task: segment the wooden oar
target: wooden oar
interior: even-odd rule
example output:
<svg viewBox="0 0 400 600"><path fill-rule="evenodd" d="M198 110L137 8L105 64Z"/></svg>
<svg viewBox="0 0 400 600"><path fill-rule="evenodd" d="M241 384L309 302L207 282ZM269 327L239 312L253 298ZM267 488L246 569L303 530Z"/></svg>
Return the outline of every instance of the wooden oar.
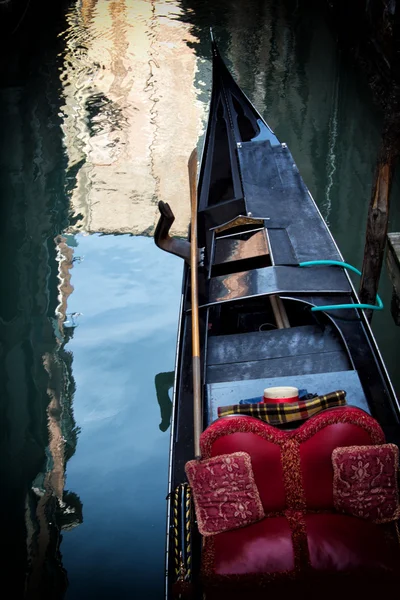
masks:
<svg viewBox="0 0 400 600"><path fill-rule="evenodd" d="M200 437L202 430L202 410L201 387L200 346L199 320L198 297L198 254L197 231L197 149L195 148L191 154L188 163L190 189L191 209L191 284L192 328L192 360L193 382L193 400L194 422L194 454L196 459L200 460L201 456L200 449Z"/></svg>

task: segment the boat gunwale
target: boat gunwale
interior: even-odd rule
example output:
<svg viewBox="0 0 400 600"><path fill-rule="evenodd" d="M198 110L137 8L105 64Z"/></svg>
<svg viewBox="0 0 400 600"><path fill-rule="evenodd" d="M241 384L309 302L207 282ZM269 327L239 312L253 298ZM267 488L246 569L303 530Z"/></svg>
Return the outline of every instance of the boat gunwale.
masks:
<svg viewBox="0 0 400 600"><path fill-rule="evenodd" d="M166 529L165 552L165 598L168 600L169 592L169 575L171 523L171 508L173 489L172 491L173 479L173 466L174 442L176 426L176 412L179 398L178 391L178 384L181 365L180 365L182 353L181 348L183 344L182 334L183 330L184 316L185 290L188 270L188 266L184 263L183 268L181 298L178 319L178 325L176 341L173 390L172 395L172 403L168 463L167 505L166 510Z"/></svg>

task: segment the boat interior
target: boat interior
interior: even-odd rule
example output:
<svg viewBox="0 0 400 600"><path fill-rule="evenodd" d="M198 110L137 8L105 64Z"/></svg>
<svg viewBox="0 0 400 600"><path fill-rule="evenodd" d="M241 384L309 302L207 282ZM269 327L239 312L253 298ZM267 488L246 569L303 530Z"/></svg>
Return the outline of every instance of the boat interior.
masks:
<svg viewBox="0 0 400 600"><path fill-rule="evenodd" d="M298 241L294 227L282 237L282 230L270 229L268 220L238 216L230 222L212 230L210 260L203 268L204 274L201 310L206 322L207 333L204 346L205 417L207 426L217 418L217 408L227 403L236 404L248 398L261 397L263 388L288 385L294 385L310 393L325 394L338 389L346 389L350 404L379 417L381 422L393 430L393 419L388 416L392 407L387 407L390 393L382 386L378 397L373 384L383 380L383 368L377 356L368 345L368 330L360 314L353 308L340 309L340 305L357 303L350 281L341 267L318 265L303 268L297 264L277 262L277 257L293 252L293 237ZM332 243L330 256L341 260L326 228L323 235ZM309 194L303 199L309 206L309 212L318 212ZM318 306L331 306L332 310L314 311ZM370 377L361 382L360 378L368 371Z"/></svg>

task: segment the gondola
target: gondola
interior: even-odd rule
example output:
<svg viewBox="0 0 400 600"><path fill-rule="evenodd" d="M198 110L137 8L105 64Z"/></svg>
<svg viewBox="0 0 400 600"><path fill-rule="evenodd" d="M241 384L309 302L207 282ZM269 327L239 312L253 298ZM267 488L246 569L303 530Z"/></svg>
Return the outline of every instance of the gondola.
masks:
<svg viewBox="0 0 400 600"><path fill-rule="evenodd" d="M155 241L159 247L182 257L185 261L177 347L171 435L167 521L166 598L276 598L292 594L299 598L353 596L353 589L362 599L399 589L398 491L385 467L390 464L397 474L400 407L364 310L383 308L379 297L376 306L361 305L347 271L356 269L346 263L302 179L286 144L282 144L233 79L212 39L213 76L211 101L197 188L194 173L196 157L191 157L192 228L187 241L171 238L168 233L174 219L170 206L161 202ZM375 461L387 476L385 483L375 477L373 491L363 489ZM224 468L230 478L215 489L207 474ZM237 490L239 501L237 512L224 513ZM360 475L354 492L343 472ZM237 471L246 483L244 493L235 479ZM194 360L192 342L197 334L198 361ZM217 508L203 494L221 497ZM240 494L247 493L247 505Z"/></svg>

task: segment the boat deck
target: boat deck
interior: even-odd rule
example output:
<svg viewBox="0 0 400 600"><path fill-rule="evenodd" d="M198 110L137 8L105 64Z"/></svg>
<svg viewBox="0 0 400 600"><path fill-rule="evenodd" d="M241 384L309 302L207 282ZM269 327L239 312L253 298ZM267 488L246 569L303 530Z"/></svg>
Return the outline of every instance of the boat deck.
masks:
<svg viewBox="0 0 400 600"><path fill-rule="evenodd" d="M210 336L208 343L206 380L210 383L225 381L235 381L247 379L259 379L263 377L286 377L295 373L299 376L312 373L339 371L344 371L353 368L344 351L342 345L329 329L322 331L319 327L309 325L287 329L252 332L229 335Z"/></svg>
<svg viewBox="0 0 400 600"><path fill-rule="evenodd" d="M286 144L271 146L269 140L257 142L245 142L240 145L238 152L244 196L247 209L254 218L268 218L267 225L271 241L274 264L295 264L304 261L329 259L334 260L343 260L333 239L297 169L292 156Z"/></svg>
<svg viewBox="0 0 400 600"><path fill-rule="evenodd" d="M332 328L322 329L315 325L305 325L300 327L214 336L208 338L206 377L206 394L209 423L217 418L217 406L236 404L247 399L261 397L265 387L291 385L320 395L341 389L347 390L348 402L369 412L368 404L361 383L350 358L343 349L343 342Z"/></svg>

